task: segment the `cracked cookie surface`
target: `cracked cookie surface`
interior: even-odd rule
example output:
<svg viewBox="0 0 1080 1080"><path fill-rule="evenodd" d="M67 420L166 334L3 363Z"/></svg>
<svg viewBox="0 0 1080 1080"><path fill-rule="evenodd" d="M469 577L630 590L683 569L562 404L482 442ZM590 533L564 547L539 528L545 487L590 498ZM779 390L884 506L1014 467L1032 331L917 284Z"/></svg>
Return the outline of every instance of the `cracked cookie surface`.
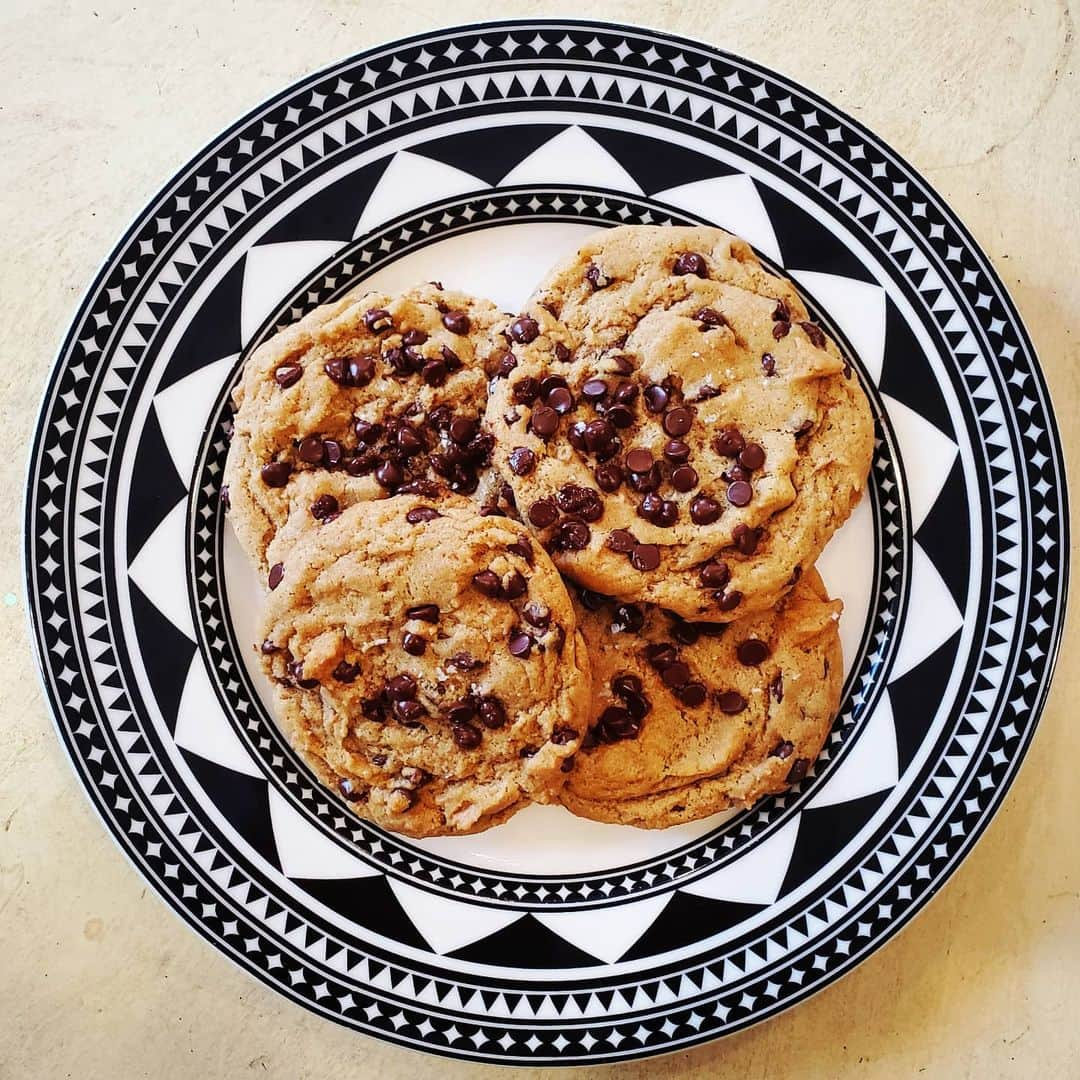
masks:
<svg viewBox="0 0 1080 1080"><path fill-rule="evenodd" d="M620 603L584 591L577 600L579 621L593 667L593 694L588 728L561 799L574 813L598 820L655 829L693 820L733 807L748 807L765 795L778 792L805 776L829 733L842 690L842 660L838 629L841 602L829 599L819 575L811 568L775 610L724 624L700 624L680 620L652 606Z"/></svg>
<svg viewBox="0 0 1080 1080"><path fill-rule="evenodd" d="M336 302L318 308L262 345L247 360L234 395L234 429L225 470L229 517L244 550L258 564L263 564L267 544L314 485L344 508L348 504L412 492L435 498L444 493L474 494L487 471L491 445L479 430L487 379L484 367L498 347L490 329L502 317L493 304L428 283L394 296L357 289Z"/></svg>
<svg viewBox="0 0 1080 1080"><path fill-rule="evenodd" d="M259 658L274 683L278 716L287 735L327 785L339 789L358 815L412 836L476 832L505 820L529 801L555 800L582 734L590 690L589 664L566 587L548 557L521 524L499 516L482 516L474 503L451 495L437 503L409 495L353 505L323 522L301 507L275 541Z"/></svg>
<svg viewBox="0 0 1080 1080"><path fill-rule="evenodd" d="M790 282L767 273L746 243L714 228L622 227L599 234L551 272L519 319L505 329L513 361L492 379L485 424L495 438L492 462L513 490L521 516L532 526L564 573L589 588L625 599L656 603L690 618L726 621L772 607L816 557L862 495L873 446L873 423L867 398L838 349L812 321ZM515 340L514 326L527 328L524 340Z"/></svg>

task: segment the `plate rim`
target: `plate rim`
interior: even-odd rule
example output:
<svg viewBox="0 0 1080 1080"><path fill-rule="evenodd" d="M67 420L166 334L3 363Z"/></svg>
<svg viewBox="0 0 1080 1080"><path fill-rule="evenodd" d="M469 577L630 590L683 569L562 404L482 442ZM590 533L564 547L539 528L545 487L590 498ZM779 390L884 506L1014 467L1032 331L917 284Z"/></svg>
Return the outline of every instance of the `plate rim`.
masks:
<svg viewBox="0 0 1080 1080"><path fill-rule="evenodd" d="M736 62L786 86L886 150L894 163L932 197L940 214L956 229L987 276L1032 361L1030 369L1048 427L1046 432L1058 481L1054 488L1061 506L1060 595L1044 661L1042 685L1028 711L1031 719L1010 757L1009 766L977 822L964 834L958 854L937 874L934 889L922 891L886 929L877 934L820 985L787 1002L773 1005L725 1032L691 1036L656 1047L641 1045L632 1056L602 1053L572 1060L535 1057L537 1065L577 1066L608 1061L626 1061L676 1053L758 1025L831 987L907 927L952 878L997 816L1026 759L1042 719L1056 671L1068 617L1071 568L1069 484L1062 438L1050 389L1029 329L993 262L962 219L937 190L904 156L859 120L783 72L716 45L640 23L584 19L520 17L438 25L407 36L380 41L315 68L254 103L195 150L146 198L105 254L76 302L44 379L26 460L22 505L21 569L28 629L38 682L53 726L80 787L116 847L165 904L232 963L265 986L325 1018L349 1026L345 1019L317 1008L278 981L269 984L165 890L112 826L96 795L96 784L83 773L59 719L63 713L48 687L41 626L31 590L34 531L31 515L35 468L53 394L64 371L63 360L113 260L144 221L149 209L159 202L199 158L267 108L341 68L389 49L402 49L445 33L485 33L535 28L639 34ZM478 1051L471 1053L448 1046L424 1045L423 1052L461 1060L509 1062ZM415 1049L416 1044L381 1030L370 1037Z"/></svg>

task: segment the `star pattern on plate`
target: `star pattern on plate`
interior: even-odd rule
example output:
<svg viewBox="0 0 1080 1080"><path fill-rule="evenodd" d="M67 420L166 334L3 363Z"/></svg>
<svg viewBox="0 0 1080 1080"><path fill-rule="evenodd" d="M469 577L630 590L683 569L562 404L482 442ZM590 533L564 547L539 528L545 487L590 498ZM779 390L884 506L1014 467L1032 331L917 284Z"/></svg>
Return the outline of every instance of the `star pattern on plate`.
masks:
<svg viewBox="0 0 1080 1080"><path fill-rule="evenodd" d="M79 313L47 391L31 466L26 531L32 609L47 690L75 767L103 818L144 873L186 919L251 970L308 1007L395 1041L457 1055L505 1061L605 1060L667 1050L754 1022L829 981L900 927L949 874L995 810L1031 736L1059 635L1067 543L1061 459L1041 377L1009 300L970 238L903 162L824 103L748 64L685 42L598 25L540 22L449 31L367 54L307 80L237 125L160 194L106 264ZM211 445L174 420L177 408L215 415L213 380L232 368L246 332L269 328L277 270L270 250L252 260L248 310L233 305L256 243L234 241L259 220L270 230L284 196L316 188L362 144L373 151L408 123L487 110L492 128L539 105L582 112L556 136L573 141L590 184L629 174L628 190L694 216L702 203L723 207L813 295L816 291L864 360L894 423L901 467L932 450L937 470L883 478L876 514L885 548L899 545L881 514L893 497L913 540L888 604L907 602L891 668L883 654L863 692L880 691L858 738L825 752L825 768L798 811L739 855L762 860L751 895L727 882L719 852L700 877L663 894L615 903L633 910L616 934L590 938L597 911L489 909L510 922L473 925L462 939L437 937L439 903L464 904L456 895L420 902L400 873L371 868L270 787L242 728L215 731L211 705L220 687L192 673L202 635L225 644L217 614L185 616L176 585L151 572L161 557L182 558L217 527L205 501L189 519L178 513ZM905 283L899 291L868 275L861 259L813 265L791 244L775 189L756 169L821 203ZM491 944L517 947L547 933L565 958L558 990L532 991L493 976L423 975L405 960L409 948L492 959ZM619 107L626 127L707 138L725 167L712 176L689 158L672 185L634 163L634 151L591 130L586 116ZM650 978L648 958L676 946L677 928L696 918L735 928L784 898L799 898L795 916L690 960L673 976ZM386 919L359 938L323 931L259 866L284 874L330 911L348 889L363 893ZM422 137L407 152L445 166L439 174L474 191L498 189L515 170L540 184L547 137L476 173L421 148ZM845 823L891 814L883 839L861 851L841 880L811 888L822 835L841 845ZM223 307L202 306L148 397L144 383L161 350L160 330L198 287L217 297ZM972 593L958 545L983 553L982 605L973 631L925 612L960 612ZM134 625L156 642L139 657L168 721L152 726L130 680ZM111 521L116 469L135 478L152 461L157 485L140 484L119 543ZM208 828L193 791L218 799L225 788L239 791L234 841ZM323 228L263 243L308 243L306 268L337 257L354 236ZM150 411L135 453L122 458L121 420L133 395L143 395ZM580 993L566 977L584 959L628 971ZM943 726L917 704L950 685L960 696ZM973 509L968 534L957 540L949 508L960 499ZM916 779L892 810L893 768ZM356 188L365 208L377 194L377 169ZM913 337L932 365L904 365ZM959 411L940 395L946 377L954 382ZM844 325L844 310L856 306L873 315ZM212 577L205 548L191 572ZM532 61L520 74L491 61ZM402 204L382 199L380 214L400 213ZM163 754L162 739L173 739L180 756ZM129 597L117 610L119 582Z"/></svg>

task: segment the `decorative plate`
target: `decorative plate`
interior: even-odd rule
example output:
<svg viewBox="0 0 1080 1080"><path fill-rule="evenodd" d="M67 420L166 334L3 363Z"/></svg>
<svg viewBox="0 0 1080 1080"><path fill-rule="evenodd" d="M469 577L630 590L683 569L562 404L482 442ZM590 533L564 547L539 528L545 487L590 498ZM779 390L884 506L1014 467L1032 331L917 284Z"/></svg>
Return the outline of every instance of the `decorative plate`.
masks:
<svg viewBox="0 0 1080 1080"><path fill-rule="evenodd" d="M81 306L49 381L33 447L26 504L26 572L43 679L61 737L93 804L131 861L174 909L226 956L305 1008L379 1038L449 1056L505 1063L583 1063L640 1057L696 1044L764 1019L827 985L885 942L944 884L999 806L1033 736L1058 644L1067 582L1067 511L1061 451L1043 378L1015 309L988 261L937 194L878 139L819 98L762 67L684 39L596 22L501 22L439 31L369 51L304 79L243 118L192 160L150 203L107 260ZM480 837L411 842L360 821L316 782L277 731L250 660L260 588L224 522L218 495L228 427L227 396L244 354L278 327L363 280L392 288L435 277L516 309L547 266L593 229L621 223L713 222L740 234L793 278L852 359L877 413L877 448L868 495L819 564L831 589L842 597L847 680L843 707L816 769L791 791L749 810L655 833L577 820L560 808L534 807Z"/></svg>

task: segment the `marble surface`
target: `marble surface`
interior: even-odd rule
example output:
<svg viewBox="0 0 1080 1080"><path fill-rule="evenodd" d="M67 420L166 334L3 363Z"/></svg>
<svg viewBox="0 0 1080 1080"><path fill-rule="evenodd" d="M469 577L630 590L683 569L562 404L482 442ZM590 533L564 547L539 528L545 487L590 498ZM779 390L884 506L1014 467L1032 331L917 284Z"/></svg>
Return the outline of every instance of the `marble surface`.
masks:
<svg viewBox="0 0 1080 1080"><path fill-rule="evenodd" d="M253 0L71 3L7 0L0 8L0 159L5 163L0 208L0 514L8 524L0 538L0 1077L380 1076L384 1079L499 1075L495 1069L447 1062L377 1043L307 1014L256 983L196 937L144 885L97 823L61 752L39 691L27 640L18 535L26 454L43 381L81 292L123 228L165 178L233 118L309 70L388 38L492 15L486 3ZM874 129L925 174L965 220L1010 287L1043 360L1075 478L1080 444L1080 247L1080 97L1073 18L1064 2L834 0L814 8L776 2L595 2L588 15L643 23L696 37L763 62L815 89ZM910 927L841 982L795 1010L727 1040L660 1060L618 1067L619 1076L763 1077L1075 1077L1080 1069L1080 852L1076 824L1077 775L1080 613L1074 605L1050 703L1022 774L988 833L944 891ZM581 14L581 5L503 0L499 16ZM576 1076L612 1076L616 1069L598 1068Z"/></svg>

